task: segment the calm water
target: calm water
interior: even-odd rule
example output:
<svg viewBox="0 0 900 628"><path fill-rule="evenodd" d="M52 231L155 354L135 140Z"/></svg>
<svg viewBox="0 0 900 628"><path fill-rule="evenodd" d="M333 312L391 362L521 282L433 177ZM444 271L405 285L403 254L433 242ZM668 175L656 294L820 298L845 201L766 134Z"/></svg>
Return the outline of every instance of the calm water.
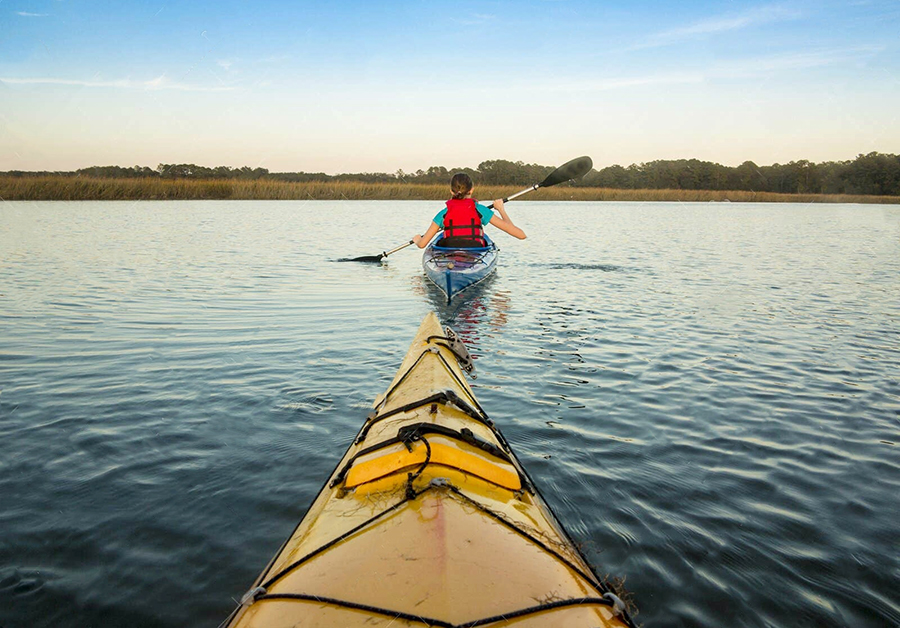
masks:
<svg viewBox="0 0 900 628"><path fill-rule="evenodd" d="M224 618L293 528L397 368L423 315L432 309L464 335L477 361L476 393L600 573L626 577L645 626L896 626L900 620L900 207L689 204L522 203L509 205L511 214L531 235L525 243L497 234L502 253L497 276L449 308L423 277L418 250L398 251L385 266L333 262L339 257L377 254L424 230L436 204L417 202L148 202L140 203L0 203L0 626L214 627Z"/></svg>

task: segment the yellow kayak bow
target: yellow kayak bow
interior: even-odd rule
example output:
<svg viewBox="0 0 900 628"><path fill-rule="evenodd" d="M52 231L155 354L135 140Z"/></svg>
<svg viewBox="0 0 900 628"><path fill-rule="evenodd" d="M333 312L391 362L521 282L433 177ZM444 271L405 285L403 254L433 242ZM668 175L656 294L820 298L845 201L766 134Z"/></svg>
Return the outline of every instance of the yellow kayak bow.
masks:
<svg viewBox="0 0 900 628"><path fill-rule="evenodd" d="M427 315L389 389L378 398L363 427L298 526L226 622L227 626L256 628L390 626L461 628L513 626L635 627L621 601L593 571L541 497L508 444L477 401L458 362L471 369L467 353L450 329L443 331L434 313Z"/></svg>

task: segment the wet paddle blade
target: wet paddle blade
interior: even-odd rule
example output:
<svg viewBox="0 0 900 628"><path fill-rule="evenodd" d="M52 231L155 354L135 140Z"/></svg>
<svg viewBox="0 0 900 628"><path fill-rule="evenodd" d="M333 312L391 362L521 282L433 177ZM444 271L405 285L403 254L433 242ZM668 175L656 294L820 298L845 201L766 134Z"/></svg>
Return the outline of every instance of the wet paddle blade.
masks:
<svg viewBox="0 0 900 628"><path fill-rule="evenodd" d="M341 258L336 261L341 262L379 262L385 257L383 253L379 255L371 256L364 256L353 258Z"/></svg>
<svg viewBox="0 0 900 628"><path fill-rule="evenodd" d="M551 173L540 183L538 187L549 187L567 181L577 179L582 177L590 171L593 165L591 158L588 156L584 156L574 159L559 167Z"/></svg>

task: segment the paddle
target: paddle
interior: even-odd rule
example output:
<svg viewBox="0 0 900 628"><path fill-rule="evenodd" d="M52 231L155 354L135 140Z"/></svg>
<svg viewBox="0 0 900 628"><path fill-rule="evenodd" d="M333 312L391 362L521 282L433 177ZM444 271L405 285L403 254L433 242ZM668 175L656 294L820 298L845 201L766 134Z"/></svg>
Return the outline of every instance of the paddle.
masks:
<svg viewBox="0 0 900 628"><path fill-rule="evenodd" d="M550 187L568 181L574 180L582 177L590 171L592 167L592 159L588 156L582 156L568 162L557 168L552 172L541 182L503 199L504 204L505 203L522 195L542 187ZM492 203L489 207L494 207Z"/></svg>
<svg viewBox="0 0 900 628"><path fill-rule="evenodd" d="M568 181L580 178L590 171L593 165L590 156L583 156L572 160L555 169L541 182L503 199L504 203L537 189L545 187L550 187ZM412 240L391 250L377 255L352 258L343 258L337 261L374 262L379 262L387 256L412 244ZM489 207L494 207L492 202Z"/></svg>
<svg viewBox="0 0 900 628"><path fill-rule="evenodd" d="M395 248L377 255L367 256L362 256L354 258L344 258L337 260L340 261L367 262L379 262L391 254L413 244L414 240L411 240Z"/></svg>

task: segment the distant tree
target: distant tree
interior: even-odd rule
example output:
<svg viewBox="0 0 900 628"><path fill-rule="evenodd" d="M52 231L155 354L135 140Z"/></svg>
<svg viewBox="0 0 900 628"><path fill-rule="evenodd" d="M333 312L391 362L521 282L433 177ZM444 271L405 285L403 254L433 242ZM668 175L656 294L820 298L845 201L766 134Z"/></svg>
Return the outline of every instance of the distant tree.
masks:
<svg viewBox="0 0 900 628"><path fill-rule="evenodd" d="M886 155L873 152L865 155L859 155L849 168L847 174L848 183L852 193L881 195L888 194L897 194L900 189L900 157L893 155Z"/></svg>
<svg viewBox="0 0 900 628"><path fill-rule="evenodd" d="M753 161L746 161L735 168L728 169L725 184L726 189L752 191L756 191L761 190L765 187L766 183L758 166Z"/></svg>
<svg viewBox="0 0 900 628"><path fill-rule="evenodd" d="M156 176L154 172L148 168L135 165L132 167L106 166L95 166L77 170L74 176L80 176L106 178L141 178L145 177Z"/></svg>
<svg viewBox="0 0 900 628"><path fill-rule="evenodd" d="M477 169L478 174L476 182L486 185L527 185L540 182L553 169L533 164L526 164L522 161L514 162L503 160L491 160L480 163Z"/></svg>
<svg viewBox="0 0 900 628"><path fill-rule="evenodd" d="M659 160L626 166L615 165L592 171L573 185L628 189L746 190L785 193L809 193L887 195L900 196L900 155L872 152L858 155L854 160L817 163L801 160L761 167L749 160L734 168L696 159ZM160 164L154 169L144 166L93 166L75 171L11 171L0 174L11 177L61 176L66 177L195 179L234 180L268 180L294 182L319 181L351 181L369 183L386 183L447 184L453 172L466 172L480 185L528 185L541 181L554 167L503 160L489 160L479 163L478 168L433 166L410 173L398 170L394 173L349 173L333 175L322 173L291 172L271 173L265 168L217 166L212 168L193 164ZM230 194L231 186L221 186L221 194Z"/></svg>
<svg viewBox="0 0 900 628"><path fill-rule="evenodd" d="M424 183L449 183L450 178L451 176L447 168L440 166L432 166L425 172L424 179L425 179Z"/></svg>

